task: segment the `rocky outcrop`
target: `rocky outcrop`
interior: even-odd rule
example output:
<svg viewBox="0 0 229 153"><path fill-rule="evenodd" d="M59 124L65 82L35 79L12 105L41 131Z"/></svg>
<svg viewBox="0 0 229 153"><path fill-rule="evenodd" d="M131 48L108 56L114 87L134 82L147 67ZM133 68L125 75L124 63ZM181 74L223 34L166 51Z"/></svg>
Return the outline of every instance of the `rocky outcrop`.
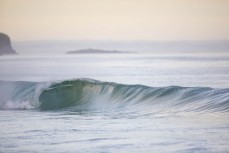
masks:
<svg viewBox="0 0 229 153"><path fill-rule="evenodd" d="M1 33L0 34L0 55L9 54L16 54L15 50L12 48L10 38L8 35Z"/></svg>
<svg viewBox="0 0 229 153"><path fill-rule="evenodd" d="M69 51L68 50L67 54L114 54L129 53L136 53L134 52L130 52L122 51L118 51L114 50L110 51L98 49L81 49L83 50Z"/></svg>

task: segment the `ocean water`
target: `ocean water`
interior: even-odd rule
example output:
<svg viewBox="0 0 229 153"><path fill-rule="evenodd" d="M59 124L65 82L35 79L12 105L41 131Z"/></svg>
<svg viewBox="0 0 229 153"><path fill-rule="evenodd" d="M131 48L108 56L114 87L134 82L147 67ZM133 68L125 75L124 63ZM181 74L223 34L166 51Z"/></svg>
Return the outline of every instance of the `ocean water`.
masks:
<svg viewBox="0 0 229 153"><path fill-rule="evenodd" d="M77 54L73 55L61 54L54 55L50 54L37 55L29 54L21 54L13 56L0 56L0 152L8 153L29 152L53 152L57 153L68 152L137 152L188 153L198 152L209 153L224 153L229 152L229 56L227 52L219 53L215 52L179 53L168 52L164 53L148 53L124 54Z"/></svg>

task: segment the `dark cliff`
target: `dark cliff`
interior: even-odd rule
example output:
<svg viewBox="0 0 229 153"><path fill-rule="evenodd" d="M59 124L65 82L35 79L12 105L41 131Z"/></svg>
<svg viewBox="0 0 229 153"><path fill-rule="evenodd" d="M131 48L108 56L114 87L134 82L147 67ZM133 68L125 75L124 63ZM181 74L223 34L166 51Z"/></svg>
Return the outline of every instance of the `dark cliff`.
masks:
<svg viewBox="0 0 229 153"><path fill-rule="evenodd" d="M9 54L16 54L15 50L12 48L10 38L8 35L1 33L0 34L0 55Z"/></svg>

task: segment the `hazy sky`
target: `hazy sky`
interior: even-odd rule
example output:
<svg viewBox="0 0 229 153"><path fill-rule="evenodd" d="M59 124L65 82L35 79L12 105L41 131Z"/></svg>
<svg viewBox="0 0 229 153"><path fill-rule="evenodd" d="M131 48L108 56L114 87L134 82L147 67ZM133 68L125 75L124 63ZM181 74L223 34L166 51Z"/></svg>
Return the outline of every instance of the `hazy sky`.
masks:
<svg viewBox="0 0 229 153"><path fill-rule="evenodd" d="M31 40L54 39L63 39L118 40L205 40L229 40L229 0L0 0L0 31L9 34L13 40Z"/></svg>

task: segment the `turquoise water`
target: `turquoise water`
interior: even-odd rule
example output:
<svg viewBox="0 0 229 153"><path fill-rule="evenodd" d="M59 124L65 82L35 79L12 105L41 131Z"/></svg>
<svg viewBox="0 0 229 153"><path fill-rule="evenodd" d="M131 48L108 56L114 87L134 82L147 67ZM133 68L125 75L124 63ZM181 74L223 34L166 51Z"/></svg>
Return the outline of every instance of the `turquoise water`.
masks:
<svg viewBox="0 0 229 153"><path fill-rule="evenodd" d="M117 54L111 55L104 54L72 55L27 55L5 56L0 57L0 141L0 152L173 152L177 153L202 152L229 152L229 53L194 53L159 54L139 53L137 54Z"/></svg>

